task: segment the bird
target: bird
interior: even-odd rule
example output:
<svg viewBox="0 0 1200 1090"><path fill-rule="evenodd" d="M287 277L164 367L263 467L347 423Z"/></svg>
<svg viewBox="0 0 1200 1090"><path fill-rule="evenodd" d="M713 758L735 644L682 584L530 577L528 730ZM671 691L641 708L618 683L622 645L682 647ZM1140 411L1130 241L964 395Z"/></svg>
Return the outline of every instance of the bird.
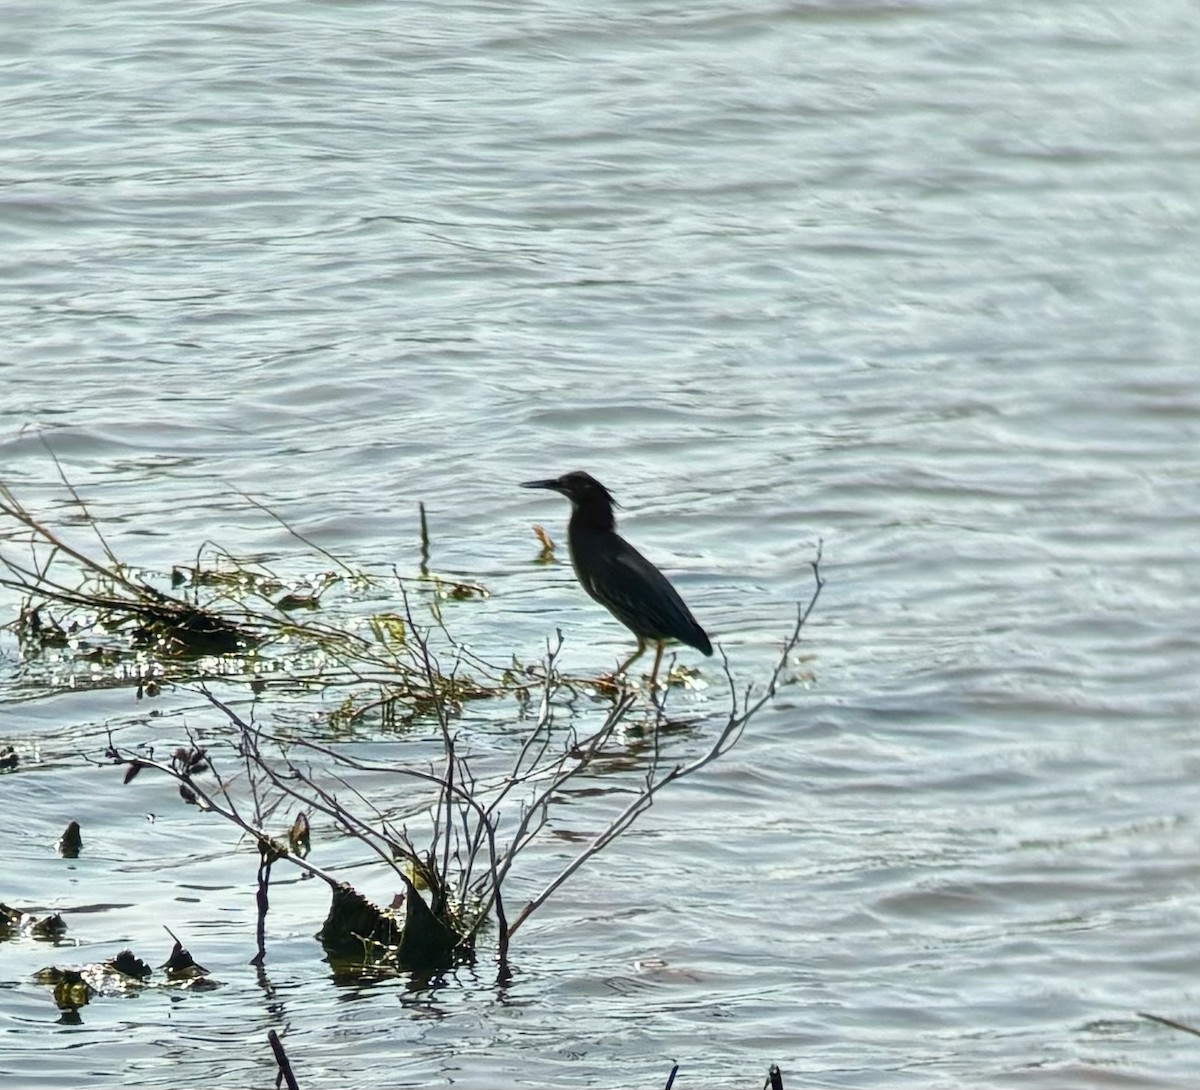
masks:
<svg viewBox="0 0 1200 1090"><path fill-rule="evenodd" d="M565 496L573 505L568 527L569 550L574 570L585 591L632 631L638 642L636 650L619 666L614 676L621 676L653 641L656 652L650 683L654 687L666 640L676 640L711 656L713 651L710 639L664 574L616 532L614 509L616 502L606 487L585 471L575 471L550 479L522 482L520 487L552 490Z"/></svg>

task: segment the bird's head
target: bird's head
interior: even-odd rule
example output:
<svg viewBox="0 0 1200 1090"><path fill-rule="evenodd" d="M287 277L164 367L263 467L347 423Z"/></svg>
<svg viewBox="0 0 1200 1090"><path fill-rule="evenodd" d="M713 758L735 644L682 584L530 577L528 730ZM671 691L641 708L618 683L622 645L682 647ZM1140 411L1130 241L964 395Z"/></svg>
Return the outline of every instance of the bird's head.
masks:
<svg viewBox="0 0 1200 1090"><path fill-rule="evenodd" d="M606 522L611 526L613 519L613 509L619 506L607 489L596 479L585 471L572 471L557 478L523 482L520 487L545 489L555 491L565 496L571 501L573 510L601 522Z"/></svg>

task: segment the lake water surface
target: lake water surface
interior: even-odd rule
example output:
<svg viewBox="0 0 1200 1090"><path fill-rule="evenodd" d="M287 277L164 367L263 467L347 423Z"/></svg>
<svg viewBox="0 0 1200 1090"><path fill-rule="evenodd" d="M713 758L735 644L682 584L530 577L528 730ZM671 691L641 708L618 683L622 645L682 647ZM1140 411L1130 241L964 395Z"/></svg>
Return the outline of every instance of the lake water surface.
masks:
<svg viewBox="0 0 1200 1090"><path fill-rule="evenodd" d="M790 1088L1194 1088L1200 1041L1137 1017L1140 1010L1200 1024L1200 368L1197 349L1200 18L1190 0L1087 4L965 0L651 3L115 2L0 3L0 329L0 480L59 529L83 532L46 448L48 443L122 560L153 570L189 563L207 539L299 576L316 568L303 546L239 493L254 496L323 548L370 570L416 572L418 501L427 504L436 569L487 585L488 601L447 605L447 624L484 657L536 659L560 627L570 670L610 670L630 639L558 566L539 566L531 522L563 538L567 504L516 482L586 467L618 495L624 532L668 572L724 650L739 685L766 677L822 545L825 586L796 676L728 758L681 784L519 932L513 984L498 990L489 954L435 986L335 981L313 936L328 905L323 889L276 869L264 975L252 969L255 852L155 780L122 787L117 771L92 765L110 731L171 746L213 715L188 691L138 703L132 686L57 688L0 637L0 740L20 753L19 770L0 777L0 902L64 914L69 944L0 943L0 1086L265 1087L275 1079L265 1032L281 1031L303 1087L660 1086L677 1059L679 1088L757 1085L775 1061ZM169 952L165 922L223 985L215 991L96 1000L68 1027L33 973L43 966ZM701 750L727 711L719 663L682 650L707 685L677 698L696 723L663 743L682 759ZM606 798L583 795L559 808L534 864L551 872L602 818ZM316 829L316 857L386 904L392 887L330 829ZM512 706L470 706L464 736L493 738L513 725ZM53 842L71 818L83 825L84 854L59 860ZM301 716L296 703L266 695L255 714ZM365 729L364 751L391 741Z"/></svg>

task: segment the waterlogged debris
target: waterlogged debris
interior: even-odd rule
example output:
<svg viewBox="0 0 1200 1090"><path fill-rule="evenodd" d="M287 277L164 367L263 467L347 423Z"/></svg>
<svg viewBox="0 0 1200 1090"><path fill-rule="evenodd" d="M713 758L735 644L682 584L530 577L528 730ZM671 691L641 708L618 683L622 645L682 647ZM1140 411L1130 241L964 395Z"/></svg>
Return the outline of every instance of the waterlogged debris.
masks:
<svg viewBox="0 0 1200 1090"><path fill-rule="evenodd" d="M125 605L125 610L138 622L130 629L135 647L149 649L167 657L219 656L240 654L252 648L259 640L259 635L219 615L162 594L145 586L143 597L134 605Z"/></svg>
<svg viewBox="0 0 1200 1090"><path fill-rule="evenodd" d="M58 940L67 930L67 925L58 912L40 919L29 918L28 930L31 937L39 939Z"/></svg>
<svg viewBox="0 0 1200 1090"><path fill-rule="evenodd" d="M21 571L21 578L0 578L0 583L27 594L15 620L6 626L14 632L23 651L28 654L55 648L66 649L101 663L116 662L145 652L164 659L246 654L261 642L265 632L163 593L144 582L136 582L116 572L90 573L90 580L74 590L63 589L44 575L33 576ZM61 615L54 616L48 602L54 601ZM0 513L9 513L0 502Z"/></svg>
<svg viewBox="0 0 1200 1090"><path fill-rule="evenodd" d="M405 909L402 922L391 909L382 911L345 883L333 887L330 910L318 937L332 959L342 963L353 957L365 973L446 968L471 957L473 952L472 940L435 914L415 890L409 890L405 896L393 898L393 906Z"/></svg>
<svg viewBox="0 0 1200 1090"><path fill-rule="evenodd" d="M275 609L285 612L300 610L314 610L319 609L323 594L332 587L343 582L346 576L332 571L325 571L315 576L304 578L286 587L277 588L286 591L274 601ZM268 591L260 585L257 591L265 597Z"/></svg>
<svg viewBox="0 0 1200 1090"><path fill-rule="evenodd" d="M0 902L0 940L7 938L20 928L24 913Z"/></svg>
<svg viewBox="0 0 1200 1090"><path fill-rule="evenodd" d="M0 553L0 584L23 595L16 618L4 626L14 632L23 654L31 657L51 649L64 650L70 657L99 669L144 664L147 657L162 663L212 656L245 655L258 646L271 629L252 613L230 616L225 608L229 594L203 601L196 592L181 598L151 585L155 576L137 572L117 559L93 521L85 504L64 477L64 483L87 525L92 527L98 548L96 557L69 543L27 511L8 488L0 482L0 519L14 525L11 531L5 526L5 538L28 547L28 554ZM198 571L173 568L169 577L171 590L202 585Z"/></svg>
<svg viewBox="0 0 1200 1090"><path fill-rule="evenodd" d="M100 965L82 968L49 966L36 971L33 978L36 983L50 986L55 989L57 1002L61 988L64 999L69 1001L65 1004L60 1002L60 1006L81 1006L86 1004L92 995L96 995L96 990L86 979L87 975L98 970Z"/></svg>
<svg viewBox="0 0 1200 1090"><path fill-rule="evenodd" d="M277 608L283 611L290 611L303 609L314 610L318 608L320 600L318 595L310 593L290 593L285 595L275 603Z"/></svg>
<svg viewBox="0 0 1200 1090"><path fill-rule="evenodd" d="M146 988L167 986L191 988L196 986L213 987L219 986L208 978L208 970L197 964L173 934L174 946L170 957L163 967L166 971L166 980L160 984L153 981L154 969L130 949L125 949L107 961L79 966L47 966L34 974L35 982L52 987L56 1005L64 1011L77 1010L96 998L116 998L138 993Z"/></svg>
<svg viewBox="0 0 1200 1090"><path fill-rule="evenodd" d="M199 747L179 747L174 752L171 763L173 771L183 777L190 777L208 770L209 766L206 751Z"/></svg>
<svg viewBox="0 0 1200 1090"><path fill-rule="evenodd" d="M60 856L72 859L78 857L82 848L82 841L80 825L77 821L71 821L57 843L57 849Z"/></svg>
<svg viewBox="0 0 1200 1090"><path fill-rule="evenodd" d="M87 980L82 970L70 968L46 967L34 974L35 982L51 987L55 1004L61 1011L76 1011L87 1005L96 994L96 990Z"/></svg>
<svg viewBox="0 0 1200 1090"><path fill-rule="evenodd" d="M184 586L194 588L211 588L235 594L249 590L265 595L275 594L286 588L285 582L271 573L262 570L251 561L239 559L223 549L215 548L209 564L202 564L199 555L195 564L190 566L174 565L170 577L172 589L177 589Z"/></svg>
<svg viewBox="0 0 1200 1090"><path fill-rule="evenodd" d="M423 969L448 967L458 961L470 959L473 955L473 940L459 931L431 909L415 890L409 890L405 900L405 921L394 953L396 964L403 969Z"/></svg>
<svg viewBox="0 0 1200 1090"><path fill-rule="evenodd" d="M706 687L702 670L698 667L693 667L677 662L670 666L663 681L665 687L676 687L686 689L701 689Z"/></svg>
<svg viewBox="0 0 1200 1090"><path fill-rule="evenodd" d="M22 910L0 903L0 941L20 935L26 935L35 939L56 941L67 931L67 925L59 913L40 918L27 911Z"/></svg>
<svg viewBox="0 0 1200 1090"><path fill-rule="evenodd" d="M190 980L200 977L205 977L209 975L209 971L195 961L190 953L172 933L174 945L169 957L162 967L166 970L167 977L172 980Z"/></svg>
<svg viewBox="0 0 1200 1090"><path fill-rule="evenodd" d="M288 838L293 853L301 859L306 858L310 851L310 824L307 814L303 811L298 814L289 831Z"/></svg>
<svg viewBox="0 0 1200 1090"><path fill-rule="evenodd" d="M140 699L157 696L166 686L211 677L243 677L261 694L264 671L277 671L289 683L320 690L339 685L364 683L378 690L378 698L361 700L370 710L409 690L435 688L452 679L427 676L426 663L410 654L414 628L405 580L397 572L385 582L351 567L304 537L248 495L242 498L280 523L290 534L329 564L301 577L280 578L257 559L241 559L206 541L194 560L159 572L136 570L115 557L87 505L58 468L77 514L76 522L92 533L92 546L77 547L30 513L0 480L0 537L21 547L13 552L0 548L0 584L22 595L17 617L3 627L15 633L22 655L45 672L48 684L90 689L128 686ZM383 592L404 602L404 611L370 618L371 634L360 631L357 624L303 619L297 614L324 607L328 591L338 585L353 594ZM436 612L440 601L487 598L487 588L456 577L444 578L423 566L419 582L422 600ZM452 681L482 698L499 694L495 680L469 682L458 663ZM471 662L487 675L488 663ZM357 715L338 716L351 723Z"/></svg>
<svg viewBox="0 0 1200 1090"><path fill-rule="evenodd" d="M330 908L325 921L317 937L331 954L361 953L365 943L375 942L385 946L393 946L399 941L400 923L395 917L380 910L348 884L342 883L333 888Z"/></svg>
<svg viewBox="0 0 1200 1090"><path fill-rule="evenodd" d="M112 972L125 976L137 981L143 982L151 976L153 971L149 965L135 956L131 950L127 949L122 951L114 958L107 962L103 963L105 968Z"/></svg>
<svg viewBox="0 0 1200 1090"><path fill-rule="evenodd" d="M451 600L464 601L474 599L486 599L491 596L487 589L480 585L458 581L446 580L434 575L432 579L439 598L445 600Z"/></svg>
<svg viewBox="0 0 1200 1090"><path fill-rule="evenodd" d="M54 1002L59 1009L65 1011L74 1011L88 1004L92 996L96 994L95 989L89 984L80 970L50 968L39 971L35 976L36 982L51 985Z"/></svg>
<svg viewBox="0 0 1200 1090"><path fill-rule="evenodd" d="M405 893L395 895L388 910L380 910L349 885L342 883L332 887L330 910L318 937L333 961L344 963L353 957L361 973L376 974L380 972L443 969L472 958L474 951L473 934L454 925L443 904L442 912L435 912L410 884ZM402 908L403 920L397 917Z"/></svg>
<svg viewBox="0 0 1200 1090"><path fill-rule="evenodd" d="M407 630L405 618L393 613L380 613L370 617L369 622L373 634L378 642L386 646L403 647L407 641Z"/></svg>

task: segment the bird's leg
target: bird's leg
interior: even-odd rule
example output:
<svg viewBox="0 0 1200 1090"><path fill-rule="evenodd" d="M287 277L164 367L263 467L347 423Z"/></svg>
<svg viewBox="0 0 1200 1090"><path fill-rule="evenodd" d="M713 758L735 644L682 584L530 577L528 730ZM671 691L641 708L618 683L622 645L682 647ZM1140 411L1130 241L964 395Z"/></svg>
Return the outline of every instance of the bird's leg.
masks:
<svg viewBox="0 0 1200 1090"><path fill-rule="evenodd" d="M657 676L664 650L664 643L661 639L656 642L656 653L653 667L650 678L650 690L654 689Z"/></svg>
<svg viewBox="0 0 1200 1090"><path fill-rule="evenodd" d="M614 673L614 677L624 674L630 665L646 651L646 640L642 637L638 635L638 645L634 653L621 664Z"/></svg>

